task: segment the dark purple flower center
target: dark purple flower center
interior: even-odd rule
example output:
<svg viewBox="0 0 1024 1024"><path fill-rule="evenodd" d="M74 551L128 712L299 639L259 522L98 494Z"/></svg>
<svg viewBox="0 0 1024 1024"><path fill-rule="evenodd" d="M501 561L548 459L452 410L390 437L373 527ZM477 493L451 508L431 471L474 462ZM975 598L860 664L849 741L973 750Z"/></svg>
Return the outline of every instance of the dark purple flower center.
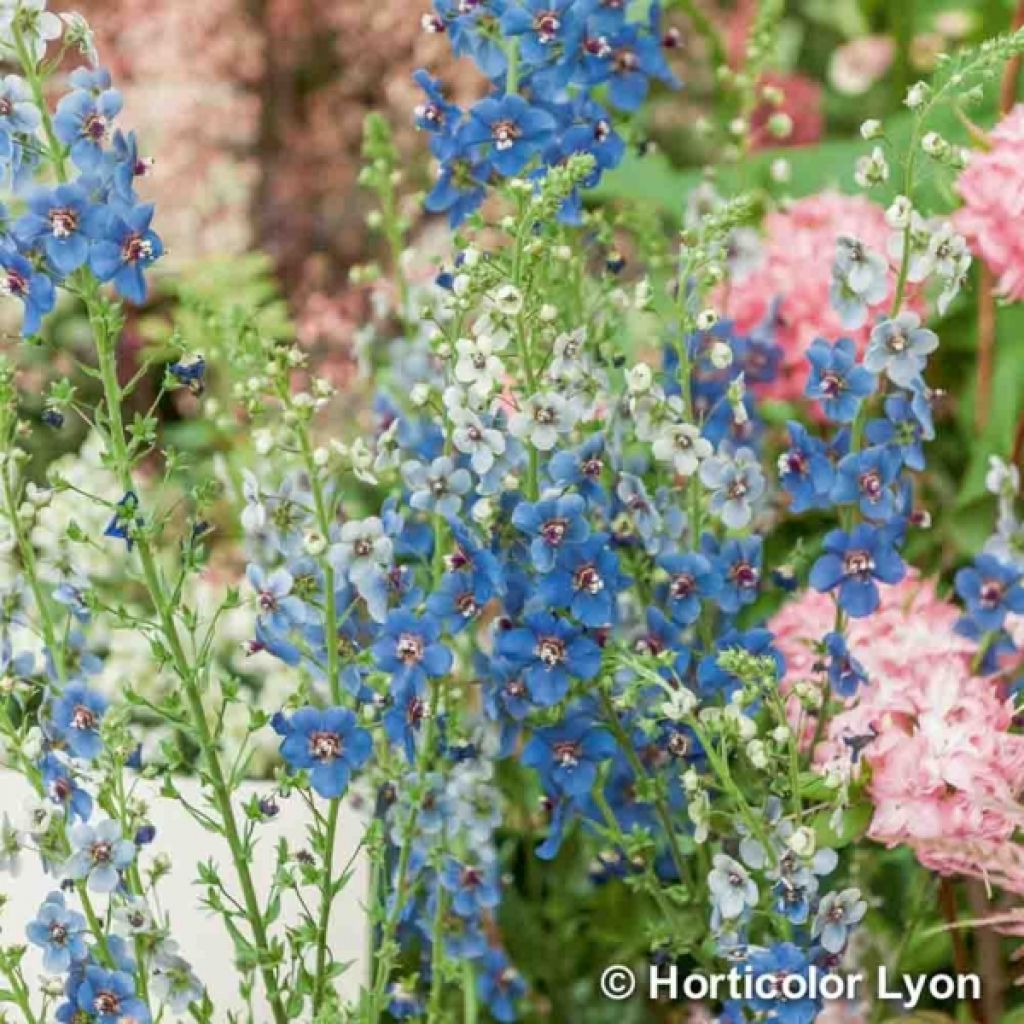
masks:
<svg viewBox="0 0 1024 1024"><path fill-rule="evenodd" d="M472 593L466 592L457 596L454 602L455 608L464 618L469 619L476 615L479 610L479 606Z"/></svg>
<svg viewBox="0 0 1024 1024"><path fill-rule="evenodd" d="M887 340L887 346L890 351L897 354L902 353L907 348L908 340L904 334L899 331L895 331Z"/></svg>
<svg viewBox="0 0 1024 1024"><path fill-rule="evenodd" d="M803 453L794 450L786 453L784 459L785 473L802 476L806 475L808 470L808 463Z"/></svg>
<svg viewBox="0 0 1024 1024"><path fill-rule="evenodd" d="M639 65L639 59L635 51L629 48L623 47L614 52L612 60L614 71L621 74L635 71Z"/></svg>
<svg viewBox="0 0 1024 1024"><path fill-rule="evenodd" d="M839 396L845 388L845 381L841 376L833 372L830 372L823 375L820 386L823 394L830 398L835 398Z"/></svg>
<svg viewBox="0 0 1024 1024"><path fill-rule="evenodd" d="M684 757L690 752L691 746L690 740L684 733L675 732L670 737L667 744L669 753L676 757Z"/></svg>
<svg viewBox="0 0 1024 1024"><path fill-rule="evenodd" d="M354 554L358 557L364 558L370 555L373 549L373 544L368 538L360 538L354 542L353 547Z"/></svg>
<svg viewBox="0 0 1024 1024"><path fill-rule="evenodd" d="M406 705L406 720L409 725L416 726L426 717L426 705L420 698L413 696L408 701Z"/></svg>
<svg viewBox="0 0 1024 1024"><path fill-rule="evenodd" d="M336 732L324 731L315 731L310 734L309 741L309 753L315 760L323 762L330 762L335 760L340 756L342 748L341 738Z"/></svg>
<svg viewBox="0 0 1024 1024"><path fill-rule="evenodd" d="M470 866L464 866L460 873L460 884L467 888L475 888L482 884L483 880L483 875L476 867Z"/></svg>
<svg viewBox="0 0 1024 1024"><path fill-rule="evenodd" d="M986 607L991 608L998 606L1002 600L1004 595L1004 588L1002 584L995 580L987 580L980 586L979 599L981 604Z"/></svg>
<svg viewBox="0 0 1024 1024"><path fill-rule="evenodd" d="M747 562L739 562L730 567L730 577L737 586L742 589L749 589L757 586L759 579L759 573L756 567Z"/></svg>
<svg viewBox="0 0 1024 1024"><path fill-rule="evenodd" d="M564 768L571 768L577 766L582 756L582 752L581 745L575 741L561 741L554 744L552 748L553 757L558 764Z"/></svg>
<svg viewBox="0 0 1024 1024"><path fill-rule="evenodd" d="M61 946L65 945L69 934L66 926L61 922L55 922L50 923L49 930L50 942L56 945Z"/></svg>
<svg viewBox="0 0 1024 1024"><path fill-rule="evenodd" d="M538 13L534 18L533 27L541 43L549 43L556 37L561 24L556 12L551 10L547 10Z"/></svg>
<svg viewBox="0 0 1024 1024"><path fill-rule="evenodd" d="M566 645L560 638L552 636L548 636L539 639L535 652L537 657L547 666L552 667L565 661L566 653Z"/></svg>
<svg viewBox="0 0 1024 1024"><path fill-rule="evenodd" d="M90 854L92 861L96 864L104 864L109 863L112 857L112 844L108 841L98 841L93 843L90 849Z"/></svg>
<svg viewBox="0 0 1024 1024"><path fill-rule="evenodd" d="M89 708L83 705L76 705L71 715L70 724L72 728L80 730L91 730L95 728L96 724L96 717L94 712Z"/></svg>
<svg viewBox="0 0 1024 1024"><path fill-rule="evenodd" d="M29 288L28 279L22 274L16 270L8 268L6 271L6 288L11 295L18 297L26 297L29 293Z"/></svg>
<svg viewBox="0 0 1024 1024"><path fill-rule="evenodd" d="M96 994L93 1005L93 1007L98 1013L106 1015L116 1014L120 1012L121 1004L120 997L116 994L106 990L102 990Z"/></svg>
<svg viewBox="0 0 1024 1024"><path fill-rule="evenodd" d="M89 115L84 119L82 129L82 135L86 137L90 140L98 143L104 141L108 132L107 120L96 112Z"/></svg>
<svg viewBox="0 0 1024 1024"><path fill-rule="evenodd" d="M870 576L875 566L874 560L869 551L860 549L847 552L844 559L844 571L847 576L856 576L864 578Z"/></svg>
<svg viewBox="0 0 1024 1024"><path fill-rule="evenodd" d="M681 573L672 577L670 584L670 594L673 599L684 599L692 595L696 588L696 581L694 577L691 573Z"/></svg>
<svg viewBox="0 0 1024 1024"><path fill-rule="evenodd" d="M884 485L877 471L873 470L869 470L861 475L859 479L859 486L862 493L872 501L877 501L881 497Z"/></svg>
<svg viewBox="0 0 1024 1024"><path fill-rule="evenodd" d="M573 578L573 586L576 591L583 591L592 595L598 593L604 588L604 582L597 568L591 564L580 566L575 572Z"/></svg>
<svg viewBox="0 0 1024 1024"><path fill-rule="evenodd" d="M603 463L601 458L593 457L586 460L582 465L581 470L583 475L591 479L599 477L603 470Z"/></svg>
<svg viewBox="0 0 1024 1024"><path fill-rule="evenodd" d="M502 119L493 123L491 127L491 136L498 151L510 149L522 136L522 131L516 123L507 119Z"/></svg>
<svg viewBox="0 0 1024 1024"><path fill-rule="evenodd" d="M727 488L727 494L730 499L737 500L745 497L749 489L745 477L739 475Z"/></svg>
<svg viewBox="0 0 1024 1024"><path fill-rule="evenodd" d="M563 541L568 531L568 521L564 518L559 518L548 519L542 524L540 532L542 537L547 544L551 546L559 546Z"/></svg>
<svg viewBox="0 0 1024 1024"><path fill-rule="evenodd" d="M527 692L526 687L521 679L510 680L504 687L504 691L507 696L512 699L519 699L525 696Z"/></svg>
<svg viewBox="0 0 1024 1024"><path fill-rule="evenodd" d="M272 592L268 590L262 590L259 594L259 605L262 612L272 612L276 610L278 606L278 601L276 595Z"/></svg>
<svg viewBox="0 0 1024 1024"><path fill-rule="evenodd" d="M5 117L9 116L13 111L13 104L9 97L0 97L0 116Z"/></svg>
<svg viewBox="0 0 1024 1024"><path fill-rule="evenodd" d="M403 632L398 638L395 649L398 657L406 665L418 664L423 658L424 654L424 639L417 633Z"/></svg>
<svg viewBox="0 0 1024 1024"><path fill-rule="evenodd" d="M153 258L153 243L138 233L132 233L122 244L121 252L122 258L125 262L134 263L149 261Z"/></svg>
<svg viewBox="0 0 1024 1024"><path fill-rule="evenodd" d="M607 57L611 52L611 47L606 38L602 36L588 37L584 40L583 49L588 55L600 58Z"/></svg>
<svg viewBox="0 0 1024 1024"><path fill-rule="evenodd" d="M63 207L51 209L48 215L52 233L55 238L64 239L72 235L79 228L79 215L74 209Z"/></svg>

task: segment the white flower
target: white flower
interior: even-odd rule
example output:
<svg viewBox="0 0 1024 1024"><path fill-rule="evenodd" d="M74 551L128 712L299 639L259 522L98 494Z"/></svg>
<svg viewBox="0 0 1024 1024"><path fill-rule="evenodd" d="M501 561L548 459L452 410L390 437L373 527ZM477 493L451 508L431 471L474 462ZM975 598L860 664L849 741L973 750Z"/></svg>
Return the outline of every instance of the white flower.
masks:
<svg viewBox="0 0 1024 1024"><path fill-rule="evenodd" d="M497 310L506 316L517 316L523 309L523 293L510 282L499 287L491 297L491 301Z"/></svg>
<svg viewBox="0 0 1024 1024"><path fill-rule="evenodd" d="M885 218L889 227L895 230L904 230L909 223L913 208L908 197L899 194L892 202L886 211Z"/></svg>
<svg viewBox="0 0 1024 1024"><path fill-rule="evenodd" d="M36 60L40 61L45 54L48 42L60 37L62 30L62 20L55 14L46 10L46 0L0 0L0 38L10 45L14 42L14 22L17 17L22 36Z"/></svg>
<svg viewBox="0 0 1024 1024"><path fill-rule="evenodd" d="M1006 495L1014 496L1020 493L1020 472L1016 465L1007 462L997 455L989 455L989 468L985 480L986 489L991 493L998 496Z"/></svg>
<svg viewBox="0 0 1024 1024"><path fill-rule="evenodd" d="M655 458L663 462L670 463L676 473L682 476L692 476L696 471L701 461L711 455L713 448L705 438L701 437L699 428L690 423L671 423L664 426L652 447Z"/></svg>
<svg viewBox="0 0 1024 1024"><path fill-rule="evenodd" d="M928 97L929 89L927 84L923 82L918 82L909 87L905 100L905 105L912 110L917 110L925 103Z"/></svg>
<svg viewBox="0 0 1024 1024"><path fill-rule="evenodd" d="M876 119L868 119L863 122L860 127L860 132L861 136L865 141L869 141L879 137L882 133L882 125L880 120Z"/></svg>
<svg viewBox="0 0 1024 1024"><path fill-rule="evenodd" d="M452 442L459 451L470 456L470 464L477 474L484 475L493 467L496 457L504 453L506 444L504 435L498 430L486 426L480 417L471 410L462 408L452 410L450 415L454 428L452 435Z"/></svg>
<svg viewBox="0 0 1024 1024"><path fill-rule="evenodd" d="M493 338L488 335L481 335L473 339L462 338L456 341L457 360L454 369L455 378L481 398L486 398L502 380L505 374L505 366L501 359L497 356Z"/></svg>
<svg viewBox="0 0 1024 1024"><path fill-rule="evenodd" d="M347 573L349 578L356 583L390 565L393 552L392 540L385 535L382 521L377 517L369 517L362 520L350 520L341 525L338 542L331 547L329 557L332 566L337 572Z"/></svg>
<svg viewBox="0 0 1024 1024"><path fill-rule="evenodd" d="M691 714L697 706L697 698L690 690L681 686L673 690L668 700L661 705L660 713L672 721L679 721Z"/></svg>
<svg viewBox="0 0 1024 1024"><path fill-rule="evenodd" d="M631 367L627 374L627 385L630 392L634 394L641 394L649 390L653 381L653 372L649 364L641 362Z"/></svg>
<svg viewBox="0 0 1024 1024"><path fill-rule="evenodd" d="M531 395L510 418L509 429L517 437L530 443L540 451L549 451L555 447L559 435L570 432L577 422L579 415L575 404L561 395L551 392Z"/></svg>
<svg viewBox="0 0 1024 1024"><path fill-rule="evenodd" d="M246 469L243 473L243 497L246 503L241 515L241 523L246 533L254 533L260 531L266 526L267 518L267 510L263 500L260 482L250 470Z"/></svg>
<svg viewBox="0 0 1024 1024"><path fill-rule="evenodd" d="M709 352L709 359L712 365L715 369L722 370L726 369L733 364L734 356L731 346L727 343L718 339L711 346Z"/></svg>
<svg viewBox="0 0 1024 1024"><path fill-rule="evenodd" d="M696 322L697 328L702 331L707 331L714 327L718 321L718 316L715 310L708 308L703 310L697 315Z"/></svg>
<svg viewBox="0 0 1024 1024"><path fill-rule="evenodd" d="M586 328L580 327L568 333L561 333L555 338L552 351L552 358L548 371L549 376L555 380L566 380L570 381L578 379L582 372L581 357L582 351L586 341Z"/></svg>

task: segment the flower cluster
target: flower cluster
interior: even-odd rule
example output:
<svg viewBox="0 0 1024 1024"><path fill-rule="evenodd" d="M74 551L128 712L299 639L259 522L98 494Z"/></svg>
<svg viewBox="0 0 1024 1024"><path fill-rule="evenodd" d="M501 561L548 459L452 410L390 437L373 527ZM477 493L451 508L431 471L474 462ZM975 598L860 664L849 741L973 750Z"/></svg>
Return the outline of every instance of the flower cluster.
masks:
<svg viewBox="0 0 1024 1024"><path fill-rule="evenodd" d="M395 255L397 305L382 302L364 340L376 384L362 435L319 430L337 395L297 343L246 311L197 308L194 329L169 336L156 401L173 391L244 436L206 479L163 441L153 415L127 417L117 341L124 311L101 284L132 301L144 297L142 271L161 249L131 189L141 168L132 137L110 133L120 102L103 70L75 71L55 113L44 103L50 17L24 0L10 37L26 86L10 82L9 168L53 183L23 194L11 232L33 297L61 282L87 313L100 398L93 407L62 381L46 397L46 424L71 411L92 426L97 472L54 467L43 490L31 477L13 367L0 362L0 497L5 575L0 595L0 721L5 757L36 793L26 819L0 828L0 865L36 853L63 889L47 896L27 931L34 955L59 976L57 1020L107 1023L221 1017L175 944L155 891L167 861L147 850L158 835L144 784L158 780L230 858L197 865L204 902L232 936L242 997L274 1020L475 1019L515 1020L533 994L519 968L530 953L503 915L521 876L588 865L568 889L627 893L649 918L638 953L715 969L746 960L756 976L826 975L857 954L854 937L869 908L844 848L859 816L879 842L908 845L937 870L971 871L974 845L1008 845L1018 825L1024 756L1009 696L1024 599L1016 471L995 461L988 482L1000 505L997 533L954 581L964 610L942 603L908 566L915 531L929 523L917 492L935 427L929 365L940 339L924 320L929 283L943 311L961 286L970 260L961 238L903 196L884 214L865 202L825 195L770 214L761 267L743 266L762 198L693 191L674 253L653 231L588 210L581 236L581 194L623 151L605 108L634 112L654 78L667 81L656 5L528 0L439 3L425 22L486 73L495 91L463 113L422 73L427 100L415 115L443 169L426 205L461 223L490 195L499 215L475 214L427 283L404 277L393 144L379 119L367 124L365 176ZM328 935L338 895L354 874L338 857L339 835L352 828L371 871L365 900L373 953L356 997L343 1000ZM777 990L726 1004L726 1019L811 1024L822 1001ZM259 890L251 863L271 819L304 815L305 845L276 844L273 877ZM160 683L112 693L113 631L134 637L136 662ZM37 1019L19 956L0 955L0 969L27 1019ZM794 552L776 552L783 518L804 535ZM206 799L183 798L177 781L193 769ZM792 398L784 429L762 395ZM26 333L41 329L46 302L26 313ZM241 799L242 779L263 768L257 792ZM242 652L222 652L242 632Z"/></svg>
<svg viewBox="0 0 1024 1024"><path fill-rule="evenodd" d="M416 126L430 134L430 150L440 163L439 179L427 199L427 209L446 213L455 227L482 203L489 183L518 175L536 163L541 168L555 166L575 155L588 155L593 161L591 172L578 184L589 187L620 162L626 148L609 109L629 114L641 106L654 79L674 87L676 80L663 55L659 4L650 5L646 21L629 20L626 4L609 4L594 0L489 0L472 4L435 0L434 13L423 16L427 31L448 33L455 56L468 55L490 81L495 92L465 112L445 99L438 82L423 70L414 74L426 97L416 111ZM559 205L559 218L570 223L580 222L582 198L576 187Z"/></svg>

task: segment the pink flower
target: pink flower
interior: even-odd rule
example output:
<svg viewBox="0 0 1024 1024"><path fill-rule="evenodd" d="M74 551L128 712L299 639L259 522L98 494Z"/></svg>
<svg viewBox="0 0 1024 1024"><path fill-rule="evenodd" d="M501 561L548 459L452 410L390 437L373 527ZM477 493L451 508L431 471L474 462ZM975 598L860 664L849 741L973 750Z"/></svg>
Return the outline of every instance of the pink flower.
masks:
<svg viewBox="0 0 1024 1024"><path fill-rule="evenodd" d="M889 36L862 36L847 43L835 50L830 61L828 72L830 83L840 93L851 96L864 94L885 75L892 63L895 50L895 43Z"/></svg>
<svg viewBox="0 0 1024 1024"><path fill-rule="evenodd" d="M932 583L912 574L899 586L882 588L882 603L876 616L852 622L847 633L850 651L864 666L870 680L840 714L833 717L814 757L821 768L851 775L868 767L867 792L875 807L868 836L888 846L908 844L924 865L940 872L998 877L1005 886L1024 892L1023 859L1010 850L1014 833L1024 822L1024 809L1016 800L1024 785L1024 737L1012 732L1014 708L991 679L972 676L973 645L952 632L960 610L939 598ZM822 677L813 644L833 627L834 605L819 594L809 594L783 608L771 622L788 665L784 688L808 679L820 686ZM862 745L859 759L855 764L850 740ZM790 700L791 715L798 715L797 701ZM806 722L800 730L805 739L810 731Z"/></svg>
<svg viewBox="0 0 1024 1024"><path fill-rule="evenodd" d="M756 149L802 146L820 141L824 127L824 118L822 106L822 88L816 81L803 75L768 72L761 78L759 89L770 88L778 91L784 97L778 106L764 102L759 103L751 115L750 129L752 146ZM783 114L789 117L792 125L791 131L783 139L770 132L769 123L774 114Z"/></svg>
<svg viewBox="0 0 1024 1024"><path fill-rule="evenodd" d="M967 166L958 179L957 188L964 200L964 207L954 215L954 225L968 240L973 250L989 267L997 279L997 289L1000 295L1016 301L1024 299L1024 239L1019 230L1020 219L1024 211L1024 105L1018 105L995 127L989 136L991 147L988 151L971 153Z"/></svg>
<svg viewBox="0 0 1024 1024"><path fill-rule="evenodd" d="M778 301L776 340L783 352L779 378L765 390L774 398L792 399L801 397L808 376L805 354L812 341L819 336L834 340L845 335L852 336L862 351L866 344L872 322L855 332L845 331L829 303L828 295L837 236L852 235L885 256L889 234L882 207L862 197L826 192L796 201L784 211L769 212L764 223L763 253L757 266L729 289L723 300L727 314L735 320L741 333L752 330L768 316L774 303ZM891 302L896 276L892 273L885 298L874 310L881 315ZM919 309L916 298L908 305Z"/></svg>

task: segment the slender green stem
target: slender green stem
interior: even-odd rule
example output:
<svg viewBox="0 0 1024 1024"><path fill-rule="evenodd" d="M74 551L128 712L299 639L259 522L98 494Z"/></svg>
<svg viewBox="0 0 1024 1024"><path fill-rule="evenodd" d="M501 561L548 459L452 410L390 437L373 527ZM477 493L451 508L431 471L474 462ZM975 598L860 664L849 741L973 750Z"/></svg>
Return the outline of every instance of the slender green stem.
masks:
<svg viewBox="0 0 1024 1024"><path fill-rule="evenodd" d="M198 674L190 663L179 634L173 610L165 599L164 586L149 539L144 530L134 538L146 588L153 604L177 674L182 683L190 720L204 763L242 893L245 913L260 960L260 969L275 1024L284 1024L288 1019L274 967L269 961L270 952L267 934L249 863L250 858L240 835L229 788L218 753L216 740L207 721ZM88 279L83 294L95 342L104 396L110 452L121 485L126 492L133 489L132 462L126 441L121 410L122 395L117 379L115 346L102 311L95 281Z"/></svg>

